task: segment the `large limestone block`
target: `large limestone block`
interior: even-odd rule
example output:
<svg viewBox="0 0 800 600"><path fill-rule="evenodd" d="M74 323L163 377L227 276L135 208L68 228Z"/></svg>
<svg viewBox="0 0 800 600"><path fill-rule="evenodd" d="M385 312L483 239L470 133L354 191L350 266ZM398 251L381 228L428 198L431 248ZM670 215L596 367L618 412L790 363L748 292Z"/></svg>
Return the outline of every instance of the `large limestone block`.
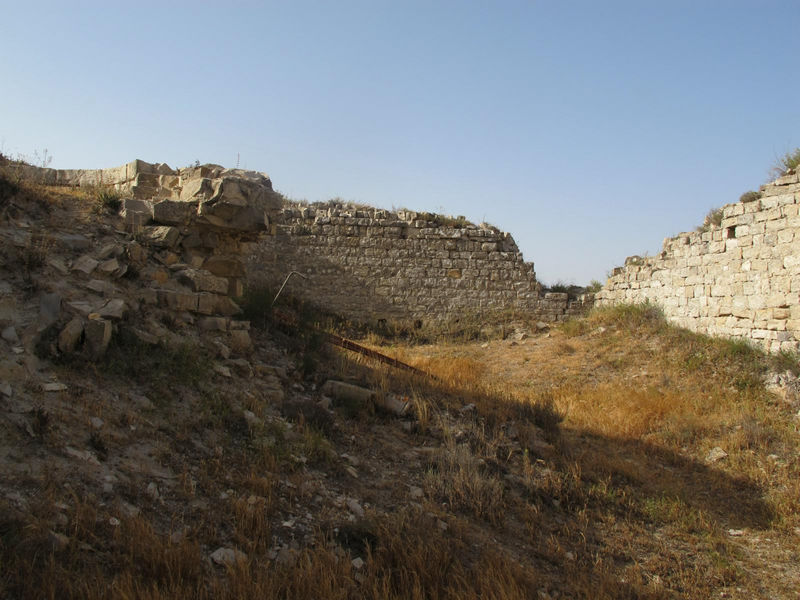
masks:
<svg viewBox="0 0 800 600"><path fill-rule="evenodd" d="M133 226L143 226L148 224L153 218L153 203L147 200L135 199L124 199L120 213L126 225Z"/></svg>
<svg viewBox="0 0 800 600"><path fill-rule="evenodd" d="M272 190L270 179L261 174L233 171L231 176L224 176L213 182L214 193L207 201L201 201L198 213L205 221L217 227L248 231L256 231L265 230L269 223L267 213L271 210L277 210L280 205L280 198Z"/></svg>
<svg viewBox="0 0 800 600"><path fill-rule="evenodd" d="M174 246L177 242L180 234L177 228L170 226L145 227L140 233L140 238L144 243L160 247L170 248Z"/></svg>
<svg viewBox="0 0 800 600"><path fill-rule="evenodd" d="M245 276L245 265L240 257L233 255L215 255L208 258L203 265L204 269L219 277L241 277Z"/></svg>
<svg viewBox="0 0 800 600"><path fill-rule="evenodd" d="M193 291L200 292L211 292L221 294L226 294L228 290L228 280L222 277L218 277L206 270L190 269L184 269L175 274L179 282L190 287Z"/></svg>
<svg viewBox="0 0 800 600"><path fill-rule="evenodd" d="M171 200L163 200L153 205L153 218L156 222L171 225L179 225L188 223L197 212L197 203Z"/></svg>

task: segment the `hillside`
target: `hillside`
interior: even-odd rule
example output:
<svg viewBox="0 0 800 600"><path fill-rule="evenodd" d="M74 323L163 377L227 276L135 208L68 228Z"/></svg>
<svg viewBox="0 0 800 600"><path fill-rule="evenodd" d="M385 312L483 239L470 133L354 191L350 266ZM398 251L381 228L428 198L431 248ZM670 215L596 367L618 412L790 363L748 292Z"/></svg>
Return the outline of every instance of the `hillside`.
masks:
<svg viewBox="0 0 800 600"><path fill-rule="evenodd" d="M188 266L136 230L128 230L103 189L46 188L4 176L0 181L0 353L0 598L615 598L798 597L799 488L797 358L789 353L767 356L744 343L715 340L671 326L651 306L606 308L551 329L520 312L493 323L442 324L439 331L365 330L310 309L286 296L271 310L272 293L252 289L240 300L245 314L202 314L175 302L194 279ZM334 330L434 376L409 373L326 344L324 331ZM148 301L155 279L171 293ZM81 268L87 257L96 262L89 276ZM79 334L69 336L75 318L82 323ZM329 381L348 382L359 388L335 387Z"/></svg>

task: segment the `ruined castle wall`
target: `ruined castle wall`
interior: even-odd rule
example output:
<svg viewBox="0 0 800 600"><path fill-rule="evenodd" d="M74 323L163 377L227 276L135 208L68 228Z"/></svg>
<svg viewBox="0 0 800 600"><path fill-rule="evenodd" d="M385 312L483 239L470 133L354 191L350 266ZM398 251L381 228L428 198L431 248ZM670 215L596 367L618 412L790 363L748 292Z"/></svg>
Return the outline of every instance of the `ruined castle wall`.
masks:
<svg viewBox="0 0 800 600"><path fill-rule="evenodd" d="M722 224L704 232L684 233L664 241L662 253L654 257L629 257L624 267L615 268L603 289L596 296L597 305L651 301L662 307L668 319L681 326L706 334L751 339L771 351L800 349L800 200L800 187L797 174L789 174L762 188L760 199L723 206Z"/></svg>
<svg viewBox="0 0 800 600"><path fill-rule="evenodd" d="M311 300L318 305L360 321L452 318L465 314L485 313L509 309L532 311L542 320L553 321L565 318L569 308L566 294L541 295L532 264L524 261L512 237L489 226L480 227L460 221L406 211L393 212L376 209L325 204L285 208L272 225L272 235L262 237L248 265L248 277L252 285L265 284L277 290L290 271L297 271L307 278L293 277L287 286L288 293Z"/></svg>
<svg viewBox="0 0 800 600"><path fill-rule="evenodd" d="M526 263L511 236L488 225L478 226L459 219L409 211L396 212L336 203L281 206L267 175L206 164L175 170L163 163L153 164L137 160L115 168L91 170L58 170L15 163L4 166L22 177L47 185L114 187L126 199L122 212L126 227L138 230L153 222L177 228L193 222L222 231L253 234L259 241L248 243L247 285L278 289L291 271L297 271L304 277L293 277L285 292L358 321L375 321L379 319L428 321L519 309L538 319L552 323L582 311L585 304L560 293L542 293L531 263ZM231 278L228 295L236 295L242 288L238 266L235 274L224 273ZM183 261L199 268L200 259L187 248ZM194 243L191 236L180 244Z"/></svg>

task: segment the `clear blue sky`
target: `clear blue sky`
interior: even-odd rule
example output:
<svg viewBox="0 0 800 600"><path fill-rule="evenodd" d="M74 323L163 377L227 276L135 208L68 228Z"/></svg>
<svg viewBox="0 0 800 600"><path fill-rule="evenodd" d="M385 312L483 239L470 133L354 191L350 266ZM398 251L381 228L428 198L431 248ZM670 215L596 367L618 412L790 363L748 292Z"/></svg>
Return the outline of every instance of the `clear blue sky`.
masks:
<svg viewBox="0 0 800 600"><path fill-rule="evenodd" d="M337 197L384 207L436 211L489 222L512 233L541 280L582 283L601 278L628 255L658 252L664 237L695 228L710 208L737 200L740 194L763 183L775 158L800 144L800 1L503 2L370 1L304 2L39 2L3 2L0 71L0 151L31 156L47 147L57 168L112 167L136 158L180 167L197 160L244 167L269 173L276 189L294 198L315 201Z"/></svg>

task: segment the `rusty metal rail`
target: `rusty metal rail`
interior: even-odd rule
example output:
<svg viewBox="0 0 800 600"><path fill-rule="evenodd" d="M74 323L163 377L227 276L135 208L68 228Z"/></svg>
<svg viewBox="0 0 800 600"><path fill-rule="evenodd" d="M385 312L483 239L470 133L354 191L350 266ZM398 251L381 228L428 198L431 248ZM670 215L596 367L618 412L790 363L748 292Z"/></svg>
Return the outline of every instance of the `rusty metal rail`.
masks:
<svg viewBox="0 0 800 600"><path fill-rule="evenodd" d="M395 358L390 357L333 333L331 333L312 327L315 332L322 336L324 340L328 343L379 361L385 364L420 375L433 379L438 379L435 375L414 367ZM273 309L272 314L276 321L289 329L296 330L300 328L298 321L293 313L284 311L279 309Z"/></svg>
<svg viewBox="0 0 800 600"><path fill-rule="evenodd" d="M333 345L355 352L397 368L405 370L434 379L436 379L435 376L422 370L407 364L395 358L390 357L335 334L320 331L320 333L325 336L326 341Z"/></svg>

